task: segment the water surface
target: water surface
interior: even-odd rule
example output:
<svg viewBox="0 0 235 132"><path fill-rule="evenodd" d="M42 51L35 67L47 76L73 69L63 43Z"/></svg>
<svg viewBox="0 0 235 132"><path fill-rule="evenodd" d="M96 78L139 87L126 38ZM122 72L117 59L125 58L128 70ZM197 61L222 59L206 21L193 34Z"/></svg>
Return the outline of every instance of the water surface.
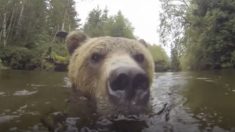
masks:
<svg viewBox="0 0 235 132"><path fill-rule="evenodd" d="M50 130L59 131L105 131L133 131L137 132L140 131L179 132L186 131L201 132L199 131L212 132L235 131L235 71L231 70L203 72L175 72L159 73L155 74L155 78L151 93L152 94L151 103L153 108L151 113L138 116L130 116L128 117L120 115L111 118L99 117L92 115L89 116L89 120L83 122L82 117L70 116L66 111L69 92L69 88L66 73L58 72L21 71L9 70L0 70L0 131L46 131Z"/></svg>

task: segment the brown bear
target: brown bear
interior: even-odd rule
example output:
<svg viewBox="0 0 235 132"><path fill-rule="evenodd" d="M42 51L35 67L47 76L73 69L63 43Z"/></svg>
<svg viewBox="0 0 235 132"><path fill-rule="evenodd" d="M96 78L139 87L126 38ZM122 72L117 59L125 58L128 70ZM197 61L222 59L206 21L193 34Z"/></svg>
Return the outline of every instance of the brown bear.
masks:
<svg viewBox="0 0 235 132"><path fill-rule="evenodd" d="M106 36L104 37L90 38L84 34L78 31L74 31L69 33L66 39L68 50L71 55L70 62L68 68L68 76L72 84L73 89L81 95L85 96L89 100L93 100L96 105L96 109L100 112L107 110L120 113L139 113L145 111L148 107L150 95L150 89L153 78L154 68L154 62L152 57L150 53L146 47L138 41L130 39L118 37L110 37Z"/></svg>

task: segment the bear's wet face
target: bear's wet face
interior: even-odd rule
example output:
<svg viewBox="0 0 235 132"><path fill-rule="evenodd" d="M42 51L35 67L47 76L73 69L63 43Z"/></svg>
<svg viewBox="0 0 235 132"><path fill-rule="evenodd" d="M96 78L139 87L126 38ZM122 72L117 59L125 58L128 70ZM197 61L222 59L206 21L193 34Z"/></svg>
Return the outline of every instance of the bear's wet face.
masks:
<svg viewBox="0 0 235 132"><path fill-rule="evenodd" d="M143 112L147 108L150 96L150 79L147 72L144 68L147 64L149 62L145 60L146 56L138 51L129 52L125 51L126 45L119 45L119 49L113 50L105 50L105 52L98 53L97 51L91 54L89 62L90 71L104 71L97 73L96 79L97 89L103 88L105 92L103 96L107 96L107 103L115 107L115 111L123 113L138 113Z"/></svg>
<svg viewBox="0 0 235 132"><path fill-rule="evenodd" d="M111 109L123 113L138 113L143 112L147 109L149 101L150 95L150 89L153 77L153 71L154 65L153 60L148 50L141 44L137 41L124 38L104 37L95 38L87 39L82 43L79 39L76 50L70 50L71 56L68 75L75 89L82 93L93 97L97 103L97 109ZM68 39L75 37L73 36L78 34L77 32L73 34L69 34L67 39L69 48L76 47L75 42ZM71 42L71 47L69 42Z"/></svg>

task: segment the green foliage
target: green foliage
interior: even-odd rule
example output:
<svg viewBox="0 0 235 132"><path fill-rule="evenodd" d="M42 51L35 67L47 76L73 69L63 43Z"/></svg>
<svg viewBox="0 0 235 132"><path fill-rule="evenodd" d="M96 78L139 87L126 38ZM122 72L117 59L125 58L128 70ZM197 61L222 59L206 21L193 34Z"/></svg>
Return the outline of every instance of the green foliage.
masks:
<svg viewBox="0 0 235 132"><path fill-rule="evenodd" d="M1 59L0 60L0 70L3 69L8 69L8 67L4 66Z"/></svg>
<svg viewBox="0 0 235 132"><path fill-rule="evenodd" d="M186 0L160 0L162 8L162 12L160 12L160 28L159 30L161 39L160 37L160 39L163 44L171 47L174 48L175 46L182 37L182 33L184 33L184 27L187 26L188 22L187 18L186 17L187 12L186 12L188 9L188 1ZM169 41L170 40L172 41Z"/></svg>
<svg viewBox="0 0 235 132"><path fill-rule="evenodd" d="M235 49L235 36L234 38L235 33L235 29L234 25L235 21L234 15L235 7L235 2L231 0L217 0L219 1L208 0L204 1L200 0L194 0L191 6L195 7L190 15L191 17L191 25L186 28L185 43L186 53L186 57L184 57L184 64L182 65L187 65L191 69L207 69L224 68L228 68L233 66L233 53Z"/></svg>
<svg viewBox="0 0 235 132"><path fill-rule="evenodd" d="M59 55L55 52L52 52L51 56L54 61L57 62L66 64L67 63L68 64L69 59L63 56Z"/></svg>
<svg viewBox="0 0 235 132"><path fill-rule="evenodd" d="M234 19L235 11L235 0L178 0L174 4L174 2L170 0L168 1L162 1L165 7L166 13L163 13L164 17L162 17L161 33L163 38L167 38L163 35L173 39L171 46L176 54L172 56L172 62L178 62L175 60L179 60L181 68L187 70L193 70L214 69L227 68L234 67L235 35L235 17ZM184 8L184 12L180 14L177 12L181 11L178 7L183 6L188 8ZM180 26L180 28L175 28L175 26L172 26L173 23ZM176 21L178 20L186 20L184 21ZM181 1L184 4L180 4Z"/></svg>
<svg viewBox="0 0 235 132"><path fill-rule="evenodd" d="M235 51L233 51L231 55L232 57L231 58L233 66L235 66Z"/></svg>
<svg viewBox="0 0 235 132"><path fill-rule="evenodd" d="M0 59L2 60L2 64L8 67L15 69L53 69L52 62L48 62L46 53L50 47L53 52L55 57L54 56L55 61L61 62L65 63L68 55L67 50L63 41L60 42L56 41L55 34L59 31L68 31L76 29L79 25L79 19L77 18L77 14L75 10L75 4L74 0L38 0L34 1L30 0L16 0L18 1L10 0L8 1L4 0L0 0L0 53Z"/></svg>
<svg viewBox="0 0 235 132"><path fill-rule="evenodd" d="M108 18L107 10L103 11L98 8L97 9L93 9L89 14L87 22L85 24L83 29L85 33L91 37L104 36L105 34L104 29L105 27L104 26L106 22L107 24Z"/></svg>
<svg viewBox="0 0 235 132"><path fill-rule="evenodd" d="M181 70L180 64L179 55L177 48L172 48L171 51L171 68L173 71L177 71Z"/></svg>
<svg viewBox="0 0 235 132"><path fill-rule="evenodd" d="M153 57L155 64L155 71L167 71L169 68L169 59L165 51L161 46L156 45L152 45L150 46L149 44L148 48Z"/></svg>
<svg viewBox="0 0 235 132"><path fill-rule="evenodd" d="M133 31L134 30L130 23L123 15L120 11L116 14L118 15L110 16L108 16L108 11L107 9L103 10L96 8L97 9L93 9L89 14L87 22L85 24L83 29L85 33L91 37L104 36L123 37L130 38L134 38Z"/></svg>
<svg viewBox="0 0 235 132"><path fill-rule="evenodd" d="M38 55L37 57L37 53L33 52L30 50L26 48L22 47L16 47L8 46L10 47L3 48L0 53L0 57L2 58L3 62L2 62L3 64L8 66L14 69L26 69L30 70L34 69L40 65L40 61Z"/></svg>
<svg viewBox="0 0 235 132"><path fill-rule="evenodd" d="M110 28L106 28L110 30L107 31L111 34L106 34L114 37L121 37L134 38L133 32L134 28L132 27L130 22L125 18L124 17L120 11L119 11L117 15L110 19L109 23L107 23L108 27L112 27Z"/></svg>
<svg viewBox="0 0 235 132"><path fill-rule="evenodd" d="M2 60L0 58L0 69L4 68L3 67Z"/></svg>
<svg viewBox="0 0 235 132"><path fill-rule="evenodd" d="M79 26L80 19L77 18L77 14L75 8L75 1L73 0L50 0L48 8L49 8L48 13L49 16L48 21L48 25L50 34L53 35L57 32L62 30L63 31L69 31L73 30Z"/></svg>
<svg viewBox="0 0 235 132"><path fill-rule="evenodd" d="M161 20L159 32L160 32L160 39L163 44L171 48L171 68L173 71L177 71L181 69L180 64L180 58L182 55L184 49L184 45L182 44L184 36L183 35L185 31L183 30L190 24L187 16L189 9L189 1L187 0L159 0L161 1L162 9L163 9L161 13L160 14L160 20Z"/></svg>

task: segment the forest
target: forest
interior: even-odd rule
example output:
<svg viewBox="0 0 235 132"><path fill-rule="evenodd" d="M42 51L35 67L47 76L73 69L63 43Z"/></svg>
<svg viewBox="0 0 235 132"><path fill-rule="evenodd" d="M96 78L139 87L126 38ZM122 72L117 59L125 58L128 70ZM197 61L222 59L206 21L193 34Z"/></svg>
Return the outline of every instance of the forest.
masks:
<svg viewBox="0 0 235 132"><path fill-rule="evenodd" d="M161 0L162 6L162 11L160 15L161 19L160 29L161 41L163 44L171 48L171 67L176 70L198 70L221 69L235 68L235 1L233 0Z"/></svg>
<svg viewBox="0 0 235 132"><path fill-rule="evenodd" d="M72 0L42 0L38 1L26 0L0 0L0 17L2 18L0 21L0 52L1 66L6 68L26 70L43 69L50 69L55 66L49 61L53 58L59 58L60 62L66 63L67 59L66 60L67 54L63 41L56 36L57 32L62 31L69 31L79 26L79 19L77 18L77 14L75 10L75 2Z"/></svg>
<svg viewBox="0 0 235 132"><path fill-rule="evenodd" d="M0 0L0 31L0 67L5 68L27 70L53 70L55 69L62 70L66 69L69 58L64 41L66 33L76 29L81 30L91 37L106 36L123 37L142 40L134 35L134 28L129 20L123 15L121 11L114 15L109 15L108 9L101 9L98 7L91 11L84 25L80 24L79 12L76 12L75 4L75 0L43 0L39 1L23 0L13 1L15 0ZM160 13L160 18L161 22L156 31L160 33L161 44L147 44L152 54L155 61L157 71L165 71L170 70L174 71L185 70L197 70L220 69L235 68L235 62L235 1L230 0L160 0L162 9ZM171 54L169 58L163 47L171 48Z"/></svg>
<svg viewBox="0 0 235 132"><path fill-rule="evenodd" d="M7 1L5 0L0 0L0 17L4 19L0 19L0 67L5 68L25 70L65 70L68 63L69 56L64 42L66 33L76 29L81 30L91 37L105 36L124 37L134 39L138 39L133 35L134 28L128 20L124 16L120 10L116 15L108 15L108 9L101 10L97 7L91 11L84 26L81 26L79 16L79 12L76 12L74 0L43 0L39 1L25 0L20 0L16 1L12 0ZM169 66L169 61L165 52L161 46L155 46L153 47L149 46L152 50L155 57L155 62L159 62L164 65L163 69L168 69L164 66ZM155 54L156 51L159 55Z"/></svg>

